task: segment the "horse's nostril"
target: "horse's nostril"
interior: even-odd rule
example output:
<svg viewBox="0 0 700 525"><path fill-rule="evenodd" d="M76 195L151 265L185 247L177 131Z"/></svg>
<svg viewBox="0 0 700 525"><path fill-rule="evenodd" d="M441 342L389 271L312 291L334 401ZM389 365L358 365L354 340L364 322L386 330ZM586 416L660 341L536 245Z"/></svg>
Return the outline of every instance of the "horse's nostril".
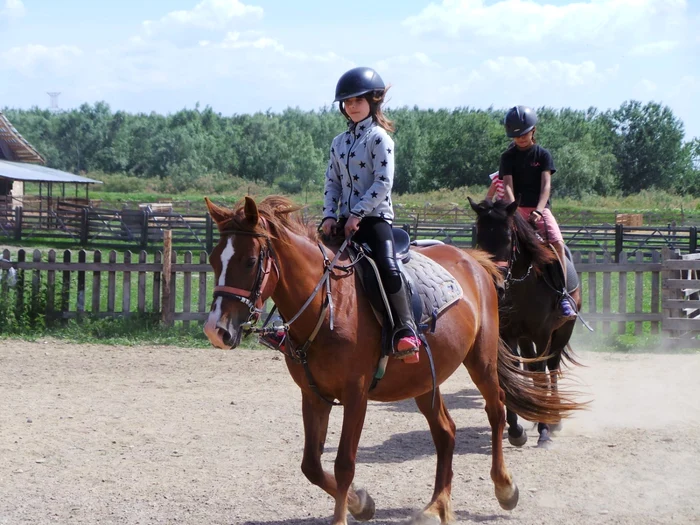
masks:
<svg viewBox="0 0 700 525"><path fill-rule="evenodd" d="M232 343L232 337L230 333L226 330L221 328L217 328L217 331L221 337L222 340L224 344L229 345Z"/></svg>

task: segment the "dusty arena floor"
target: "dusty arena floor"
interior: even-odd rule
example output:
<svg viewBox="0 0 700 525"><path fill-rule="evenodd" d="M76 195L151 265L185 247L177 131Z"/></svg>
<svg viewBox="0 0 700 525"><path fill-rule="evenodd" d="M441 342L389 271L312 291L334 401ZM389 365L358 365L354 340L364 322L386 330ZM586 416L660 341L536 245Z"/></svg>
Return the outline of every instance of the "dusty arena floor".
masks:
<svg viewBox="0 0 700 525"><path fill-rule="evenodd" d="M268 351L193 350L165 347L78 346L52 341L32 343L2 339L0 357L0 524L163 524L308 525L329 523L333 501L304 478L299 468L303 441L299 393L278 356ZM523 449L505 446L506 462L520 487L520 504L512 513L499 509L490 479L490 437L482 400L464 369L455 374L442 388L459 432L454 466L453 505L459 523L578 524L700 523L700 355L625 355L582 353L579 357L589 367L575 370L595 399L591 410L566 422L553 450L537 450L535 431ZM378 504L374 523L403 524L431 496L435 461L428 428L412 401L371 405L358 453L357 485L366 487ZM342 410L334 409L324 462L330 469L338 441Z"/></svg>

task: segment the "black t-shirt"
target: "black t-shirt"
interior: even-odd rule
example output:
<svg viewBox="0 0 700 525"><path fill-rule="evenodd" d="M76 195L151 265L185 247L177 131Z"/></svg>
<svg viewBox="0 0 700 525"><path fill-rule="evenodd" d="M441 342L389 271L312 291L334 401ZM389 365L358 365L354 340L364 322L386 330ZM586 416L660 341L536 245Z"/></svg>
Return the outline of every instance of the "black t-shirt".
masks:
<svg viewBox="0 0 700 525"><path fill-rule="evenodd" d="M514 198L521 197L520 205L524 207L537 207L540 195L542 171L550 171L553 175L556 171L552 156L549 151L537 144L526 150L521 150L513 144L501 155L499 171L499 178L503 180L504 176L511 175L513 180ZM548 201L546 207L550 208L550 202Z"/></svg>

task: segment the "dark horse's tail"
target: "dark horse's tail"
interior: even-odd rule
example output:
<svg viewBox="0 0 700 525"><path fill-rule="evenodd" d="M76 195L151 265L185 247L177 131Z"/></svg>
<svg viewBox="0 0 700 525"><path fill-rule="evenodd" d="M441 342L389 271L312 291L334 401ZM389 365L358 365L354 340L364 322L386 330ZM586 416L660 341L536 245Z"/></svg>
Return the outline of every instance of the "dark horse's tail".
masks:
<svg viewBox="0 0 700 525"><path fill-rule="evenodd" d="M589 403L576 401L577 393L558 388L556 395L546 386L544 372L530 372L520 368L520 359L512 354L503 341L499 339L498 358L498 373L500 385L505 393L505 403L508 408L528 420L551 424L558 422L575 410L585 409ZM532 381L539 378L544 381Z"/></svg>

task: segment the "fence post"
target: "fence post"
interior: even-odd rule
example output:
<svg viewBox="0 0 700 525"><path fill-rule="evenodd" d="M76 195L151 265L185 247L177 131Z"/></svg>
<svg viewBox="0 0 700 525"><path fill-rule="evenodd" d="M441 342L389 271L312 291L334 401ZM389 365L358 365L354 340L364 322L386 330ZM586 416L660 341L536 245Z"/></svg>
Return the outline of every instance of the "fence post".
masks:
<svg viewBox="0 0 700 525"><path fill-rule="evenodd" d="M691 228L690 226L689 237L689 253L696 253L697 251L697 227L693 226Z"/></svg>
<svg viewBox="0 0 700 525"><path fill-rule="evenodd" d="M15 208L14 218L15 220L15 228L14 237L15 241L21 241L22 231L23 209L22 205Z"/></svg>
<svg viewBox="0 0 700 525"><path fill-rule="evenodd" d="M80 244L83 246L87 245L88 241L89 231L89 211L86 207L82 211L81 219L80 236Z"/></svg>
<svg viewBox="0 0 700 525"><path fill-rule="evenodd" d="M172 326L173 322L172 307L171 303L172 299L171 294L172 262L172 230L163 230L163 261L161 297L161 319L164 326Z"/></svg>
<svg viewBox="0 0 700 525"><path fill-rule="evenodd" d="M206 218L206 247L207 253L211 253L213 249L213 239L214 235L213 230L213 221L209 213L207 213Z"/></svg>
<svg viewBox="0 0 700 525"><path fill-rule="evenodd" d="M140 245L143 250L147 249L148 243L148 233L149 235L148 226L148 211L145 209L143 209L141 219L141 241Z"/></svg>
<svg viewBox="0 0 700 525"><path fill-rule="evenodd" d="M620 263L620 255L623 250L623 244L624 228L623 224L615 224L615 250L614 257L615 263Z"/></svg>
<svg viewBox="0 0 700 525"><path fill-rule="evenodd" d="M475 222L471 227L471 247L476 249L477 245L477 228Z"/></svg>

